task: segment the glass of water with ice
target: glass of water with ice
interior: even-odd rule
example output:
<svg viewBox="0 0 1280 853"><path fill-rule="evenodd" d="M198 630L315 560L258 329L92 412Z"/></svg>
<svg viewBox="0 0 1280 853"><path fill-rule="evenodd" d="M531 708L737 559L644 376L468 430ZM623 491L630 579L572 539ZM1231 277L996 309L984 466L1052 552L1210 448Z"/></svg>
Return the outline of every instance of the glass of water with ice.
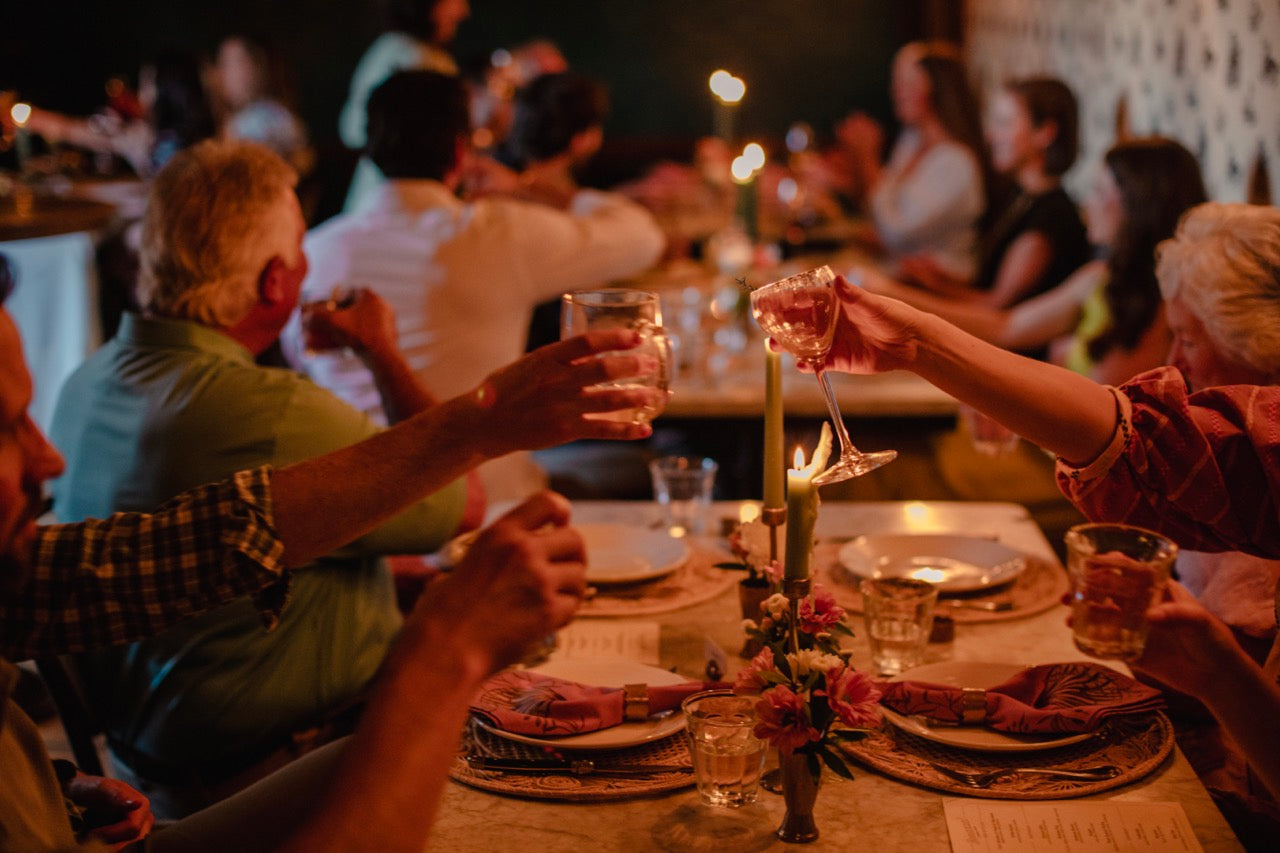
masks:
<svg viewBox="0 0 1280 853"><path fill-rule="evenodd" d="M756 802L767 742L754 737L753 729L757 721L755 709L757 698L738 696L727 690L698 692L681 703L687 724L696 784L703 803L714 806L737 807Z"/></svg>

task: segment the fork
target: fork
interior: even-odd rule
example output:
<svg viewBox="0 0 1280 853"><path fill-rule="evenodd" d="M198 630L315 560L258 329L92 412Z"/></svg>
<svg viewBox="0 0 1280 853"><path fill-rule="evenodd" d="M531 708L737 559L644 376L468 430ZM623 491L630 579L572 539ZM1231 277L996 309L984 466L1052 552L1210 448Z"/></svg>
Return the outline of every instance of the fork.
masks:
<svg viewBox="0 0 1280 853"><path fill-rule="evenodd" d="M1059 779L1073 779L1087 781L1099 781L1115 777L1121 773L1120 769L1114 765L1102 765L1074 770L1026 767L1018 768L1006 768L989 771L968 771L929 761L930 766L943 775L968 786L976 788L988 788L997 780L1006 776L1017 774L1039 775Z"/></svg>

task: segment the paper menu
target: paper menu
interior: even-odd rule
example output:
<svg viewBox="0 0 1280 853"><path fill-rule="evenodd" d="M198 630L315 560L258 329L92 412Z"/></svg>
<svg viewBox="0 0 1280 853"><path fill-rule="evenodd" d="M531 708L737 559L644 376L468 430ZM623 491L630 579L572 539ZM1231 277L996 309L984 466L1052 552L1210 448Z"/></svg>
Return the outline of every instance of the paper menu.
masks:
<svg viewBox="0 0 1280 853"><path fill-rule="evenodd" d="M1010 853L1025 851L1052 853L1163 853L1170 851L1197 853L1202 849L1180 804L1107 801L1061 801L1032 803L945 799L944 807L953 853Z"/></svg>
<svg viewBox="0 0 1280 853"><path fill-rule="evenodd" d="M615 620L578 619L557 633L557 647L551 656L551 660L580 659L593 659L619 657L653 666L659 665L659 649L660 627L658 622L622 622Z"/></svg>

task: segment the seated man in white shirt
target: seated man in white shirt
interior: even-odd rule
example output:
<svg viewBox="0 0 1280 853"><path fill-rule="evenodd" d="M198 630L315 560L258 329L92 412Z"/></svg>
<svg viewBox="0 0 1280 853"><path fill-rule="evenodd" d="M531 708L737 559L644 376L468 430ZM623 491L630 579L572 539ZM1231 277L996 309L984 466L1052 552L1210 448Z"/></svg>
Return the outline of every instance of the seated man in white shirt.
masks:
<svg viewBox="0 0 1280 853"><path fill-rule="evenodd" d="M334 287L356 284L373 289L394 307L401 349L420 379L435 392L446 397L471 387L496 366L514 360L522 352L533 305L566 291L591 287L641 272L659 258L665 240L647 211L616 195L583 190L576 193L565 211L502 197L464 203L454 195L470 153L467 99L461 81L431 72L415 71L396 74L375 91L368 104L368 155L390 180L353 212L336 217L310 232L304 245L312 266L303 286L303 299L327 298ZM373 379L357 358L330 352L299 361L312 378L358 408L376 414L380 403ZM527 454L482 465L480 473L491 501L522 497L541 487L546 479Z"/></svg>

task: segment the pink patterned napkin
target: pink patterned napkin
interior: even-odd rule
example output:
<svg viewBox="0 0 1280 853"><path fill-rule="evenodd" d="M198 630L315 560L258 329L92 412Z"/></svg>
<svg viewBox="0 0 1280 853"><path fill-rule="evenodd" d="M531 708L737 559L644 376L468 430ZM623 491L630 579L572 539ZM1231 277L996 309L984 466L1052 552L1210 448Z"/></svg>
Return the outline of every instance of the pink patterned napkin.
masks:
<svg viewBox="0 0 1280 853"><path fill-rule="evenodd" d="M513 733L534 736L572 735L595 731L620 724L627 718L628 693L621 687L594 687L525 670L511 670L497 674L485 684L471 705L471 711L496 728ZM730 686L712 682L686 682L681 684L654 686L642 685L632 695L632 716L639 719L678 707L688 695L704 690Z"/></svg>
<svg viewBox="0 0 1280 853"><path fill-rule="evenodd" d="M1073 662L1035 666L1022 671L1004 683L983 691L912 681L882 683L882 704L904 715L919 715L943 724L983 724L993 729L1014 733L1079 733L1095 731L1109 716L1150 712L1164 706L1158 691L1103 665L1086 662Z"/></svg>

